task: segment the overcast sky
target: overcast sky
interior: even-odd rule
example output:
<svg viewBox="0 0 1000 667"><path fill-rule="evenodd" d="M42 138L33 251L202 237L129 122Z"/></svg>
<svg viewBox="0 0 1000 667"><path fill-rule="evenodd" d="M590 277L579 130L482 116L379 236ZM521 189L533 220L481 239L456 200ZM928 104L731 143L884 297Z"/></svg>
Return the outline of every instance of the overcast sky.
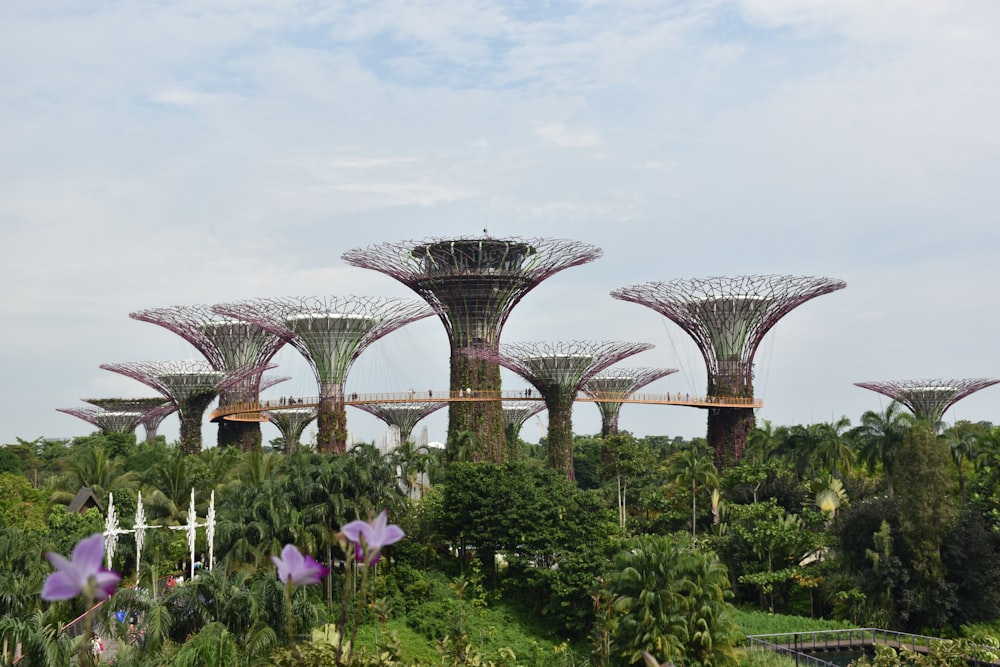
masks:
<svg viewBox="0 0 1000 667"><path fill-rule="evenodd" d="M532 292L512 313L503 341L640 340L657 345L625 364L681 368L649 389L703 393L706 369L685 333L650 309L610 298L611 289L654 280L750 274L816 275L846 280L847 289L808 302L777 323L757 355L758 418L780 425L851 418L888 402L854 381L1000 377L1000 224L1000 4L992 0L826 0L498 2L259 2L232 0L0 3L0 262L2 441L88 434L92 426L55 408L82 407L81 398L156 395L141 383L97 368L102 363L197 358L194 348L167 330L128 318L130 311L182 304L209 304L261 296L374 295L417 297L381 273L346 266L343 251L387 241L481 234L575 239L604 248L603 259L559 273ZM348 380L348 391L447 388L448 345L440 321L426 319L392 334L364 354ZM704 436L705 413L688 407L626 405L620 425L638 435ZM1000 421L1000 384L960 401L944 418ZM314 378L291 347L279 353L280 371L294 378L271 391L277 395L315 395ZM385 428L371 416L349 408L349 424L358 438L380 438ZM598 409L581 403L573 419L578 434L600 431ZM444 440L444 412L425 420L432 440ZM172 440L178 433L175 415L160 428ZM541 432L533 419L521 435L534 442ZM205 442L215 443L215 426L205 425ZM509 389L527 385L505 375Z"/></svg>

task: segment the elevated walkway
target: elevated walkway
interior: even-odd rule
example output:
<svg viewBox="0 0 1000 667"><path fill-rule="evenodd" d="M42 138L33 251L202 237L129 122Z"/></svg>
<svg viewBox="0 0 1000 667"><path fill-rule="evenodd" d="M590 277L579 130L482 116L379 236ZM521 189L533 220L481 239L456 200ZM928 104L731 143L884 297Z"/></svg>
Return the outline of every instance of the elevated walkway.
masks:
<svg viewBox="0 0 1000 667"><path fill-rule="evenodd" d="M344 403L348 405L381 403L519 401L543 401L542 397L533 389L504 391L460 391L438 390L370 393L349 393L344 396ZM604 402L686 406L705 409L731 408L758 409L764 405L762 399L747 397L694 396L687 393L636 393L604 392L591 395L580 392L576 398L577 402ZM317 407L320 401L319 397L289 397L221 406L211 413L211 422L217 422L221 420L255 422L269 421L266 412L303 408Z"/></svg>

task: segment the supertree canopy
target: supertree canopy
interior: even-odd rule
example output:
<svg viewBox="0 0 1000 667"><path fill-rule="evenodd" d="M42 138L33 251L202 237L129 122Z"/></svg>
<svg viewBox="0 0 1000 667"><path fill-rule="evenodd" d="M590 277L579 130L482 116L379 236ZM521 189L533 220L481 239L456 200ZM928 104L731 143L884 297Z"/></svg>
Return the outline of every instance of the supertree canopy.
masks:
<svg viewBox="0 0 1000 667"><path fill-rule="evenodd" d="M315 419L317 415L316 407L296 407L269 411L265 413L273 424L279 429L283 440L285 453L292 453L298 451L301 446L301 437L307 425Z"/></svg>
<svg viewBox="0 0 1000 667"><path fill-rule="evenodd" d="M289 338L281 333L267 330L254 323L221 316L205 304L148 309L130 313L130 318L159 325L177 334L193 345L205 358L213 369L226 372L249 368L261 368L267 365ZM236 445L246 452L261 446L261 431L259 422L219 420L218 446ZM250 375L219 393L219 405L224 406L259 400L261 374Z"/></svg>
<svg viewBox="0 0 1000 667"><path fill-rule="evenodd" d="M319 392L317 448L326 453L342 453L346 452L347 426L344 399L344 385L349 369L361 353L373 342L408 323L430 316L435 312L432 307L417 301L380 297L330 296L323 297L259 299L213 306L215 311L222 315L250 322L284 337L299 351L310 365L316 378Z"/></svg>
<svg viewBox="0 0 1000 667"><path fill-rule="evenodd" d="M647 306L673 321L692 337L704 357L708 371L707 396L753 397L753 358L764 336L778 321L796 307L814 298L846 287L845 281L826 278L772 275L715 277L646 283L617 289L611 292L612 297ZM707 441L714 448L716 465L721 469L736 462L742 454L747 436L754 426L753 408L710 408L708 419Z"/></svg>
<svg viewBox="0 0 1000 667"><path fill-rule="evenodd" d="M859 382L854 385L883 394L906 405L917 418L928 421L935 430L940 430L943 414L956 402L969 395L987 387L1000 383L1000 379L978 378L968 379L925 379L905 381L881 381Z"/></svg>
<svg viewBox="0 0 1000 667"><path fill-rule="evenodd" d="M144 413L136 411L114 411L93 407L86 408L59 408L55 410L71 415L95 425L105 435L114 433L133 434Z"/></svg>
<svg viewBox="0 0 1000 667"><path fill-rule="evenodd" d="M221 390L239 382L248 376L261 373L267 369L251 368L229 372L215 370L206 362L199 360L180 361L127 362L114 364L102 364L100 368L128 376L153 388L171 400L176 407L180 418L180 451L184 454L195 454L201 451L202 445L201 423L205 410Z"/></svg>
<svg viewBox="0 0 1000 667"><path fill-rule="evenodd" d="M450 388L453 393L470 389L491 392L501 390L500 368L491 358L468 354L463 350L478 349L497 352L502 329L514 306L531 290L544 280L564 269L593 261L602 255L600 248L571 240L504 238L485 238L438 238L382 244L346 252L342 257L349 264L382 272L411 288L436 308L448 334L451 347ZM507 457L500 402L485 401L452 402L449 408L449 439L464 431L474 436L477 450L472 458L500 463Z"/></svg>
<svg viewBox="0 0 1000 667"><path fill-rule="evenodd" d="M353 406L373 415L388 425L398 427L400 435L400 442L408 442L414 427L422 419L447 405L445 401L429 402L397 403L352 403Z"/></svg>
<svg viewBox="0 0 1000 667"><path fill-rule="evenodd" d="M574 478L572 454L573 437L572 424L572 407L577 394L583 384L606 368L627 357L652 348L651 344L631 342L564 341L549 343L518 343L502 344L499 353L483 349L470 349L467 353L492 360L520 375L537 389L544 400L549 416L547 445L549 463L553 468L566 474L570 479Z"/></svg>
<svg viewBox="0 0 1000 667"><path fill-rule="evenodd" d="M676 368L637 368L611 367L587 380L581 388L584 393L592 397L605 399L596 403L602 417L602 436L617 434L619 430L619 416L623 401L608 400L616 398L626 399L639 389L665 376L678 372Z"/></svg>
<svg viewBox="0 0 1000 667"><path fill-rule="evenodd" d="M143 414L138 423L143 425L146 435L146 442L153 443L156 437L158 428L165 417L176 411L176 406L169 400L162 397L125 398L100 398L82 399L86 402L108 411L131 412L135 410Z"/></svg>
<svg viewBox="0 0 1000 667"><path fill-rule="evenodd" d="M518 400L516 401L504 401L502 408L505 426L505 432L508 449L512 452L517 451L521 429L528 419L545 410L545 402L538 400Z"/></svg>

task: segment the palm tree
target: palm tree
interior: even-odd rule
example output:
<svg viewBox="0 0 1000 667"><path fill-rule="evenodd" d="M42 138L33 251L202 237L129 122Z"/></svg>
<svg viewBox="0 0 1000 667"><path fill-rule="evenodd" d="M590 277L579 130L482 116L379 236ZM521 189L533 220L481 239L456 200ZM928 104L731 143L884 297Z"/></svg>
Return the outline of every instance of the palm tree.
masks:
<svg viewBox="0 0 1000 667"><path fill-rule="evenodd" d="M960 421L945 431L942 436L948 445L952 459L957 468L961 505L966 505L965 477L963 468L966 461L975 460L979 452L979 441L985 434L985 427L966 421Z"/></svg>
<svg viewBox="0 0 1000 667"><path fill-rule="evenodd" d="M670 469L670 474L674 482L690 489L692 508L692 538L696 537L696 525L697 513L696 498L698 486L718 486L718 473L711 457L702 454L694 447L681 451L673 458Z"/></svg>
<svg viewBox="0 0 1000 667"><path fill-rule="evenodd" d="M74 638L61 632L61 626L54 606L44 610L39 609L26 618L7 616L0 618L0 635L12 645L18 645L28 665L68 665L73 654L81 646L84 639L80 637Z"/></svg>
<svg viewBox="0 0 1000 667"><path fill-rule="evenodd" d="M850 473L855 459L855 451L846 435L847 430L850 426L850 420L846 417L841 417L839 420L814 424L809 427L810 435L812 436L815 448L815 456L821 464L835 478L841 471Z"/></svg>
<svg viewBox="0 0 1000 667"><path fill-rule="evenodd" d="M871 471L875 471L880 464L885 475L889 495L894 495L893 480L897 465L897 456L903 444L904 436L914 425L915 419L902 403L893 400L883 412L867 411L862 415L860 425L853 431L859 442L859 455Z"/></svg>
<svg viewBox="0 0 1000 667"><path fill-rule="evenodd" d="M69 464L66 470L63 487L66 493L52 495L52 501L59 503L68 503L80 488L88 486L103 503L107 503L109 493L134 489L138 484L138 475L133 471L125 471L122 459L111 456L105 447L99 446L85 447Z"/></svg>

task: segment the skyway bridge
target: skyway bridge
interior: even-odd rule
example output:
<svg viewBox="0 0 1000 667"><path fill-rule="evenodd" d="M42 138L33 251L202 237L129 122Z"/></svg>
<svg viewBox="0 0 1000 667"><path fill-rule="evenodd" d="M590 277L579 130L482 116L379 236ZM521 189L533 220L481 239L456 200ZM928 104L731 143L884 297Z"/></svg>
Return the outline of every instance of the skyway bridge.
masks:
<svg viewBox="0 0 1000 667"><path fill-rule="evenodd" d="M368 393L344 393L343 400L345 405L432 402L540 401L544 399L533 389L498 391L479 391L467 389L458 391L438 390ZM688 393L637 393L601 392L589 394L580 391L575 400L579 402L603 402L685 406L706 409L733 408L758 409L764 405L762 399L750 397L695 396ZM257 422L269 421L266 412L317 407L321 404L319 396L305 397L287 397L221 406L211 413L211 422L217 422L221 420Z"/></svg>

